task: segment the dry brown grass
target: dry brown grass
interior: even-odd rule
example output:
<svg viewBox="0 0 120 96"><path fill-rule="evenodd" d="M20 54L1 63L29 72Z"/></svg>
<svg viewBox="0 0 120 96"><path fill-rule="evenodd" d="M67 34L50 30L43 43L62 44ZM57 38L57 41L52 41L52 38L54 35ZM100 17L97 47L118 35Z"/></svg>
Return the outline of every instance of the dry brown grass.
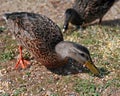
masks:
<svg viewBox="0 0 120 96"><path fill-rule="evenodd" d="M118 1L111 9L106 15L103 22L101 26L96 25L96 24L86 28L84 31L77 31L71 32L71 28L68 33L64 35L65 40L68 40L83 44L84 45L90 49L91 55L96 66L100 69L103 74L103 78L94 77L87 70L87 73L70 74L64 76L61 74L56 74L47 69L39 64L35 60L30 58L30 60L32 64L29 69L23 70L18 70L20 71L13 70L13 68L15 64L18 53L16 41L12 39L11 34L6 29L4 32L0 32L0 95L3 96L119 96L120 94L120 39L120 1ZM64 17L64 12L66 8L71 7L74 0L1 0L0 10L0 14L2 14L6 12L23 11L32 12L43 14L49 17L50 18L59 25L62 26ZM65 70L57 69L59 70L55 72L60 72L64 71L63 73L67 71L69 73L68 70L64 69ZM4 23L0 23L1 26ZM25 56L29 57L29 55ZM76 70L80 70L78 69L76 68ZM104 21L107 20L109 21Z"/></svg>

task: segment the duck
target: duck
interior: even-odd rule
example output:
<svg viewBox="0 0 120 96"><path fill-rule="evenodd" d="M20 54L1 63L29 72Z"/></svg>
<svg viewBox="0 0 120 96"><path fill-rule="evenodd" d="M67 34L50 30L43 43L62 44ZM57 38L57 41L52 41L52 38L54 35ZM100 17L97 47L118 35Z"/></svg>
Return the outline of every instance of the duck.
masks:
<svg viewBox="0 0 120 96"><path fill-rule="evenodd" d="M101 24L102 20L102 19L104 16L113 5L114 4L116 0L75 0L74 4L73 4L72 8L70 8L66 9L65 13L65 17L63 27L62 33L63 31L63 33L67 31L69 24L70 22L71 24L76 26L76 28L80 28L80 26L84 26L84 27L90 23L96 20L96 19L100 19L99 20L98 24Z"/></svg>
<svg viewBox="0 0 120 96"><path fill-rule="evenodd" d="M68 63L68 58L74 59L75 60L81 64L87 67L93 74L97 75L100 73L98 69L94 64L92 61L89 50L84 46L70 41L64 41L63 35L61 30L58 25L51 20L51 19L44 15L35 13L25 12L13 12L11 13L5 13L3 16L3 17L6 22L8 30L12 33L18 43L19 47L20 56L15 66L15 69L21 68L23 69L28 68L26 67L30 65L30 62L24 59L24 58L22 55L22 50L23 46L25 48L33 55L37 62L39 62L47 68L51 69L58 68Z"/></svg>

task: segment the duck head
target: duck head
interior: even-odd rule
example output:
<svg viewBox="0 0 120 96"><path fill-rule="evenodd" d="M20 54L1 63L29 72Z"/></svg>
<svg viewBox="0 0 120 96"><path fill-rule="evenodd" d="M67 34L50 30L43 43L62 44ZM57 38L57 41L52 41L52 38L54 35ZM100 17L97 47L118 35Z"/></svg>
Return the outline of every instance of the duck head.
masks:
<svg viewBox="0 0 120 96"><path fill-rule="evenodd" d="M86 66L90 71L96 75L100 74L99 73L99 71L95 65L94 65L90 56L90 54L87 48L83 46L72 42L67 41L63 41L59 43L58 43L55 48L56 53L63 59L67 58L67 57L71 58L75 60L81 64Z"/></svg>
<svg viewBox="0 0 120 96"><path fill-rule="evenodd" d="M78 13L75 9L71 8L67 9L65 12L65 16L63 28L62 32L66 32L67 28L68 30L69 23L70 23L77 26L77 25L81 25L82 24L84 20L83 19Z"/></svg>

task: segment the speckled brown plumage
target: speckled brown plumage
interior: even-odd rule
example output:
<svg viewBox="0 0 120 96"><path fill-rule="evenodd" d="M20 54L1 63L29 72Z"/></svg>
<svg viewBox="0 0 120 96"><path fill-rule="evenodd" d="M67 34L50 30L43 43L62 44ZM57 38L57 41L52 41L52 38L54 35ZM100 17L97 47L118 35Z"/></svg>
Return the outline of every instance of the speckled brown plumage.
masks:
<svg viewBox="0 0 120 96"><path fill-rule="evenodd" d="M96 66L94 65L90 56L90 54L87 48L81 45L77 44L73 42L65 41L63 41L63 38L62 33L60 29L52 20L47 17L40 14L31 13L25 12L16 12L12 13L8 13L4 15L4 17L7 23L8 27L11 31L19 43L19 45L24 47L31 52L38 62L39 62L48 68L54 68L67 64L68 60L68 58L71 58L83 65L85 64L94 74L99 74L99 72ZM20 48L20 54L21 52L21 46ZM20 60L22 59L24 58L20 58Z"/></svg>
<svg viewBox="0 0 120 96"><path fill-rule="evenodd" d="M114 0L75 0L75 2L73 6L73 8L70 8L66 10L65 14L66 18L65 16L64 27L64 29L67 30L68 26L68 24L69 22L73 24L74 25L80 25L88 23L90 23L95 20L97 19L101 19L99 21L100 24L101 22L103 17L106 13L111 7L114 3L116 1Z"/></svg>
<svg viewBox="0 0 120 96"><path fill-rule="evenodd" d="M75 5L74 3L73 7L81 16L82 17L84 18L84 23L88 23L93 21L99 18L100 20L102 18L111 7L114 3L116 1L114 0L76 0Z"/></svg>
<svg viewBox="0 0 120 96"><path fill-rule="evenodd" d="M17 13L7 14L6 15L8 19L8 26L11 31L12 32L19 43L19 44L23 46L31 52L37 60L41 62L44 65L48 67L55 67L62 64L61 62L59 65L57 58L57 57L54 50L55 49L55 45L61 41L63 41L63 37L61 33L60 28L53 22L48 18L42 15L32 13L28 13L24 12L19 13L15 12ZM56 65L53 65L54 64Z"/></svg>

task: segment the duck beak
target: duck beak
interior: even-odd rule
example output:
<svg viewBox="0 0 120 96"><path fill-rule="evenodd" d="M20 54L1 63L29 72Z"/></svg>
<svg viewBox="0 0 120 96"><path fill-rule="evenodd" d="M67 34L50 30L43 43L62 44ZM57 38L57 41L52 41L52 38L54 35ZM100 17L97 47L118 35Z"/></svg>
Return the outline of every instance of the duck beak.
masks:
<svg viewBox="0 0 120 96"><path fill-rule="evenodd" d="M64 29L62 29L62 32L65 33L67 31Z"/></svg>
<svg viewBox="0 0 120 96"><path fill-rule="evenodd" d="M96 75L98 75L100 73L96 66L92 63L88 61L85 63L85 65L90 71Z"/></svg>
<svg viewBox="0 0 120 96"><path fill-rule="evenodd" d="M70 18L70 15L67 15L66 14L65 19L62 32L65 33L68 28L71 16Z"/></svg>
<svg viewBox="0 0 120 96"><path fill-rule="evenodd" d="M68 24L69 25L66 21L63 27L62 32L65 33L68 28Z"/></svg>

